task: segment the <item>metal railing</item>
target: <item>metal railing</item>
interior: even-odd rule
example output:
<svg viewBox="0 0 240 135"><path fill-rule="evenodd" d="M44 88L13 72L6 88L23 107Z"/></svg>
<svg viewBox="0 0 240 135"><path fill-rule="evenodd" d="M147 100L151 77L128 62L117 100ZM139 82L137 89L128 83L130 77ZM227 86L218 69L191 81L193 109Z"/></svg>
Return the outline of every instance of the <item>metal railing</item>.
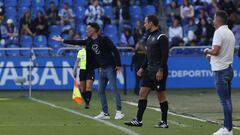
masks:
<svg viewBox="0 0 240 135"><path fill-rule="evenodd" d="M62 51L71 50L78 50L82 48L83 47L78 46L74 46L70 45L72 46L59 48L57 52L57 56L60 56ZM132 52L134 48L132 47L117 47L118 50L121 51L127 50Z"/></svg>
<svg viewBox="0 0 240 135"><path fill-rule="evenodd" d="M169 51L169 55L172 56L172 52L175 50L179 50L180 49L184 50L191 49L202 49L203 52L203 49L207 48L211 48L213 46L178 46L176 47L172 47ZM240 46L238 45L236 45L235 48L235 54L238 50L239 48L240 50Z"/></svg>
<svg viewBox="0 0 240 135"><path fill-rule="evenodd" d="M26 50L31 50L31 49L30 47L22 47L20 48L0 48L0 50L5 51L15 51L13 50L17 51ZM52 51L54 50L50 47L35 47L31 48L34 50L48 50Z"/></svg>

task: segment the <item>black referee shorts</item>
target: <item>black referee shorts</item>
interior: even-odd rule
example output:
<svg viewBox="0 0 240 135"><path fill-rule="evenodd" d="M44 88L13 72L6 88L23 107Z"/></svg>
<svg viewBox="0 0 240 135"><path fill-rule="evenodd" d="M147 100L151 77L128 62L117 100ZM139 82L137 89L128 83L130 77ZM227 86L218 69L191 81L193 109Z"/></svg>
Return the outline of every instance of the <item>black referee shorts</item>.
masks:
<svg viewBox="0 0 240 135"><path fill-rule="evenodd" d="M156 75L157 71L151 71L145 70L144 75L143 73L142 85L140 86L145 87L151 88L151 90L161 91L165 91L166 89L166 84L168 73L168 71L164 71L163 75L163 79L159 81L157 80L156 79Z"/></svg>
<svg viewBox="0 0 240 135"><path fill-rule="evenodd" d="M94 70L90 71L84 70L80 70L80 74L79 75L80 81L93 80L94 82L95 78L95 74Z"/></svg>

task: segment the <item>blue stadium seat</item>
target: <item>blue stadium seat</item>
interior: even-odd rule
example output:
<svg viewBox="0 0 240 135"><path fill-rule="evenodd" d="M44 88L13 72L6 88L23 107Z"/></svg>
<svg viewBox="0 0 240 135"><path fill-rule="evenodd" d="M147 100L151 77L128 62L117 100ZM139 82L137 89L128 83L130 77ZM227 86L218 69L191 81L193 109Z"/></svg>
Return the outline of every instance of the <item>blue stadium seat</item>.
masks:
<svg viewBox="0 0 240 135"><path fill-rule="evenodd" d="M45 5L45 1L43 0L32 0L32 6L35 7L43 7Z"/></svg>
<svg viewBox="0 0 240 135"><path fill-rule="evenodd" d="M7 50L6 52L7 56L14 57L20 56L20 51L18 50ZM15 44L12 44L7 47L9 48L19 48L19 46Z"/></svg>
<svg viewBox="0 0 240 135"><path fill-rule="evenodd" d="M137 21L142 20L143 19L141 7L137 5L133 5L135 6L130 6L129 11L130 11L131 21L132 25L135 26Z"/></svg>
<svg viewBox="0 0 240 135"><path fill-rule="evenodd" d="M113 19L113 10L112 6L106 6L104 7L105 13L106 17L107 16L111 19Z"/></svg>
<svg viewBox="0 0 240 135"><path fill-rule="evenodd" d="M34 46L39 47L46 47L47 45L47 40L45 36L43 35L38 35L34 37Z"/></svg>
<svg viewBox="0 0 240 135"><path fill-rule="evenodd" d="M30 9L27 7L19 7L18 12L18 14L19 20L22 16L23 18L24 13L28 10Z"/></svg>
<svg viewBox="0 0 240 135"><path fill-rule="evenodd" d="M86 25L84 24L79 24L81 25L77 25L76 32L81 34L82 36L85 32L86 34Z"/></svg>
<svg viewBox="0 0 240 135"><path fill-rule="evenodd" d="M53 1L55 4L57 8L59 4L59 1L57 0L46 0L46 6L49 6L51 1Z"/></svg>
<svg viewBox="0 0 240 135"><path fill-rule="evenodd" d="M143 7L143 15L144 17L151 14L155 14L156 13L156 9L155 6L151 5L147 5Z"/></svg>
<svg viewBox="0 0 240 135"><path fill-rule="evenodd" d="M60 35L61 33L61 27L58 25L51 25L53 26L49 26L48 30L50 34Z"/></svg>
<svg viewBox="0 0 240 135"><path fill-rule="evenodd" d="M170 5L172 1L173 0L163 0L163 6L166 7Z"/></svg>
<svg viewBox="0 0 240 135"><path fill-rule="evenodd" d="M111 34L107 35L111 40L113 42L115 46L118 46L119 44L119 36L118 38L117 34Z"/></svg>
<svg viewBox="0 0 240 135"><path fill-rule="evenodd" d="M108 35L113 34L117 34L118 30L117 32L117 28L116 25L108 24L110 25L106 25L104 29L104 34Z"/></svg>
<svg viewBox="0 0 240 135"><path fill-rule="evenodd" d="M132 5L134 6L130 6L129 10L131 18L142 18L142 12L141 7L137 5Z"/></svg>
<svg viewBox="0 0 240 135"><path fill-rule="evenodd" d="M5 55L5 51L4 50L0 50L0 57L4 57ZM2 44L1 46L0 44L0 49L3 48Z"/></svg>
<svg viewBox="0 0 240 135"><path fill-rule="evenodd" d="M20 43L22 47L30 47L31 46L33 42L33 38L31 36L27 35L21 35L20 38Z"/></svg>
<svg viewBox="0 0 240 135"><path fill-rule="evenodd" d="M9 18L12 17L16 17L17 16L16 7L6 7L5 10L5 16Z"/></svg>
<svg viewBox="0 0 240 135"><path fill-rule="evenodd" d="M14 5L14 8L17 4L17 0L4 0L5 7L13 7Z"/></svg>
<svg viewBox="0 0 240 135"><path fill-rule="evenodd" d="M83 22L85 15L85 8L80 6L77 7L76 8L75 6L74 11L76 15L77 23L85 23Z"/></svg>
<svg viewBox="0 0 240 135"><path fill-rule="evenodd" d="M76 7L80 7L78 6L83 7L87 6L88 2L87 0L73 0L74 6Z"/></svg>
<svg viewBox="0 0 240 135"><path fill-rule="evenodd" d="M53 48L54 51L52 52L56 55L58 50L61 46L61 42L58 42L52 39L53 36L57 36L58 35L51 34L50 36L49 34L48 41L48 45L52 48Z"/></svg>
<svg viewBox="0 0 240 135"><path fill-rule="evenodd" d="M43 35L38 35L34 37L34 46L39 48L40 47L47 47L47 38ZM48 56L49 54L48 50L36 50L34 51L37 56Z"/></svg>
<svg viewBox="0 0 240 135"><path fill-rule="evenodd" d="M21 7L30 7L31 5L31 0L19 0L18 2L18 6Z"/></svg>
<svg viewBox="0 0 240 135"><path fill-rule="evenodd" d="M26 48L31 48L33 43L33 38L30 36L26 35L22 35L21 37L20 35L20 43L21 47ZM24 56L25 56L29 57L30 55L30 50L21 50L21 54Z"/></svg>

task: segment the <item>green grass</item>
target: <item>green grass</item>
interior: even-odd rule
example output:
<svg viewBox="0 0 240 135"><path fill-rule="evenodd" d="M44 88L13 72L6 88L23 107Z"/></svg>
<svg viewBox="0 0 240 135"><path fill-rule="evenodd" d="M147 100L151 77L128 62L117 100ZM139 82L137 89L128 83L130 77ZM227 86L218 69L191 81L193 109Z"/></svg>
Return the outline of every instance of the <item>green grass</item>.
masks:
<svg viewBox="0 0 240 135"><path fill-rule="evenodd" d="M0 135L71 135L75 134L86 135L121 135L125 133L115 128L106 125L100 122L77 115L58 108L50 107L50 106L35 102L25 97L14 96L14 93L10 94L9 93L5 97L3 92L1 97L7 98L11 98L11 100L0 100L1 111L0 112ZM143 135L207 135L211 134L221 126L215 124L188 119L175 116L169 115L169 121L170 129L157 129L153 127L160 119L160 113L156 111L149 109L146 110L143 118L144 127L128 127L123 124L124 120L129 120L135 117L137 107L123 103L123 110L126 116L121 120L114 120L115 108L113 94L108 93L108 97L109 111L112 118L108 121L116 125L126 128ZM100 112L101 108L98 96L94 92L90 110L84 109L84 105L75 104L71 99L71 92L33 92L33 97L56 105L71 109L90 116L95 116ZM190 112L190 110L185 110L180 107L177 108L178 104L182 105L187 99L182 99L181 94L177 92L169 92L170 109L176 111ZM149 105L157 107L156 97L153 94L149 96ZM138 97L130 94L126 96L122 96L123 100L126 100L136 102ZM192 109L195 115L199 107L207 108L197 102L198 107ZM240 134L240 130L234 130L234 134ZM193 92L192 97L199 94ZM199 98L204 98L200 96Z"/></svg>

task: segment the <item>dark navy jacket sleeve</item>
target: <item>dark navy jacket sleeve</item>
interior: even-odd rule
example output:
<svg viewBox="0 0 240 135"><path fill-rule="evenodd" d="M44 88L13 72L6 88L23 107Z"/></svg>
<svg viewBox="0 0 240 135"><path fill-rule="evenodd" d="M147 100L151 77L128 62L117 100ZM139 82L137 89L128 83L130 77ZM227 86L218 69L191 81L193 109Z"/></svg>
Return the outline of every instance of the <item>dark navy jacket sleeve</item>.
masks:
<svg viewBox="0 0 240 135"><path fill-rule="evenodd" d="M121 66L121 62L120 55L117 49L113 43L108 37L103 37L105 38L105 42L111 53L112 52L113 53L116 64L116 66Z"/></svg>
<svg viewBox="0 0 240 135"><path fill-rule="evenodd" d="M67 44L76 45L80 46L87 45L87 39L85 40L64 40L63 43Z"/></svg>

